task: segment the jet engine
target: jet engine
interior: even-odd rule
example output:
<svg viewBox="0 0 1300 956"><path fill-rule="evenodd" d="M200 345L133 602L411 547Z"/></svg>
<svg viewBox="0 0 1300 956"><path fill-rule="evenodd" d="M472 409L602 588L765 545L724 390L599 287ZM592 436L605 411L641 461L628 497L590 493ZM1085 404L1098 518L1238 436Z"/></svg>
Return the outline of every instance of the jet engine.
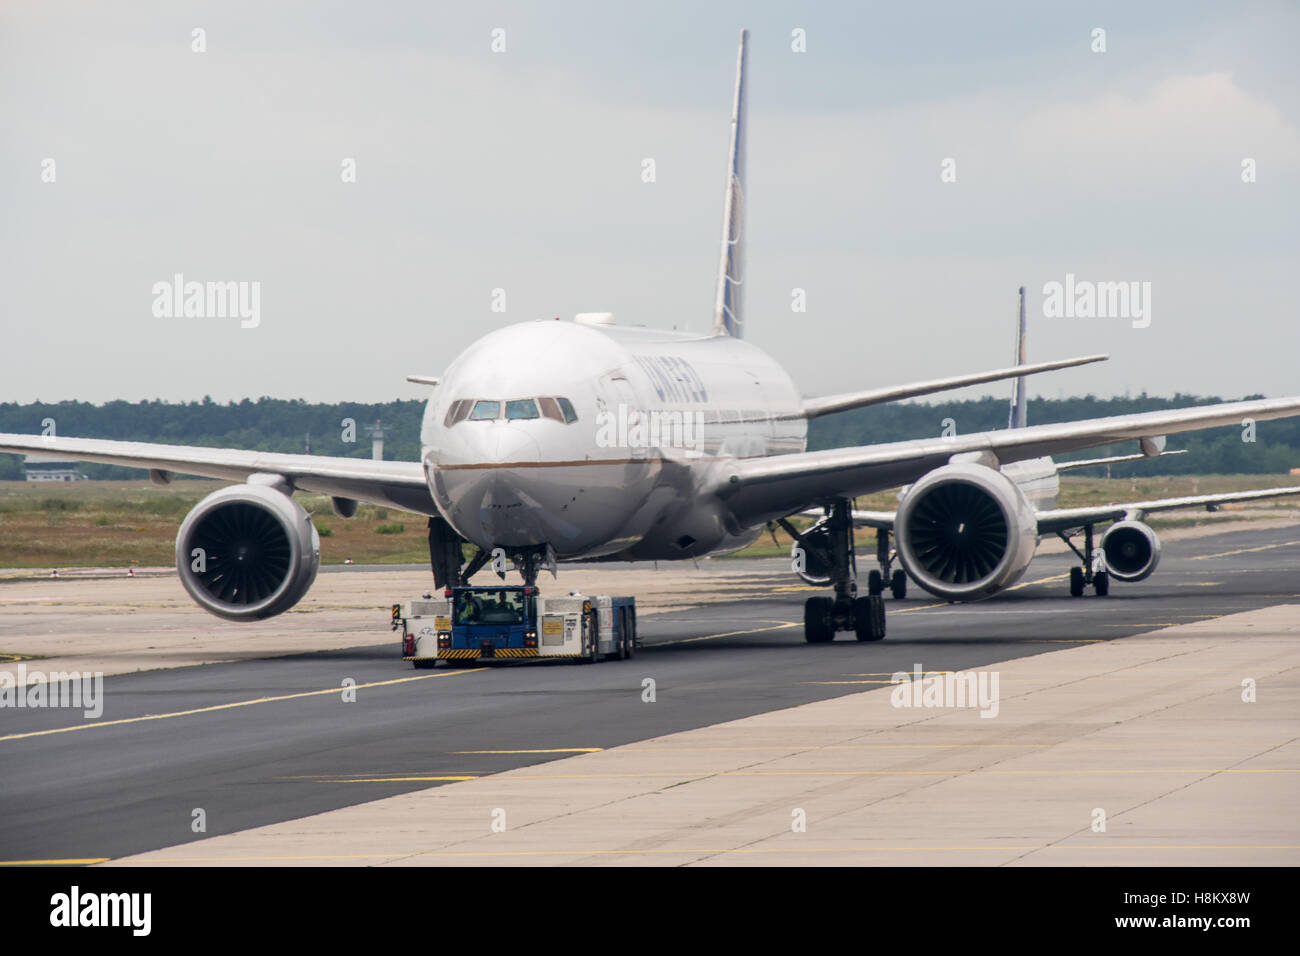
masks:
<svg viewBox="0 0 1300 956"><path fill-rule="evenodd" d="M1124 582L1134 582L1143 580L1153 572L1158 564L1161 552L1160 542L1154 530L1141 521L1125 520L1111 525L1102 536L1100 544L1105 557L1106 567L1111 576Z"/></svg>
<svg viewBox="0 0 1300 956"><path fill-rule="evenodd" d="M315 579L320 561L319 536L307 512L287 494L272 485L251 483L219 489L198 503L181 524L176 541L176 559L181 582L197 604L209 612L229 620L247 621L264 619L287 611L303 597Z"/></svg>
<svg viewBox="0 0 1300 956"><path fill-rule="evenodd" d="M913 484L903 499L896 514L895 527L898 554L910 576L927 591L954 602L982 599L1014 583L1030 564L1037 541L1037 523L1034 511L1017 485L998 470L976 463L955 463L935 469Z"/></svg>

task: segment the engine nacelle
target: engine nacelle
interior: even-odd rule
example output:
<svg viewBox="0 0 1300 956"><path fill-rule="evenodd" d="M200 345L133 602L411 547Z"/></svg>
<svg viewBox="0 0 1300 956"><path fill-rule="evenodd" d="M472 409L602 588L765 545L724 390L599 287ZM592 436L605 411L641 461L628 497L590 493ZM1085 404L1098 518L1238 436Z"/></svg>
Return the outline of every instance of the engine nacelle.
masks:
<svg viewBox="0 0 1300 956"><path fill-rule="evenodd" d="M181 524L176 541L177 566L181 582L198 605L218 616L237 621L262 620L291 609L305 594L315 579L320 563L319 537L310 517L300 504L273 486L246 484L219 489L199 502Z"/></svg>
<svg viewBox="0 0 1300 956"><path fill-rule="evenodd" d="M1101 537L1100 545L1105 557L1106 569L1112 577L1125 582L1141 581L1150 575L1157 567L1161 552L1160 542L1154 530L1141 521L1125 520L1111 525Z"/></svg>
<svg viewBox="0 0 1300 956"><path fill-rule="evenodd" d="M820 553L830 553L832 545L828 516L820 520L802 534L809 547L799 541L792 542L791 555L793 567L803 569L795 571L798 577L808 584L821 587L828 585L831 580L831 568L816 555Z"/></svg>
<svg viewBox="0 0 1300 956"><path fill-rule="evenodd" d="M979 600L1013 584L1022 575L1032 559L1037 541L1037 521L1033 510L1016 484L998 470L975 463L956 463L937 468L913 484L897 510L895 527L898 555L911 578L931 593L951 601Z"/></svg>

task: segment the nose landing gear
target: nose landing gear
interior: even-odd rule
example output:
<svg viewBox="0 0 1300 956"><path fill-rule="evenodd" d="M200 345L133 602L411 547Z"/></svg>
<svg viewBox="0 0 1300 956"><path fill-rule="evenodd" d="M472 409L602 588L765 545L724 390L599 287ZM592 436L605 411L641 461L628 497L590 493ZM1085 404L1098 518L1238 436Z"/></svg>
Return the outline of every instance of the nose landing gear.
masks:
<svg viewBox="0 0 1300 956"><path fill-rule="evenodd" d="M534 587L540 570L548 570L556 577L556 555L550 544L514 550L508 553L514 567L523 577L525 586ZM499 575L504 579L504 572L498 571Z"/></svg>
<svg viewBox="0 0 1300 956"><path fill-rule="evenodd" d="M1110 576L1105 566L1104 557L1093 546L1093 526L1089 524L1083 527L1085 540L1083 551L1078 548L1066 533L1058 531L1058 535L1070 548L1080 560L1080 564L1069 569L1069 590L1072 597L1082 596L1088 584L1093 587L1096 596L1103 597L1108 595Z"/></svg>
<svg viewBox="0 0 1300 956"><path fill-rule="evenodd" d="M889 542L890 531L884 528L877 530L877 560L879 564L879 570L872 570L868 576L868 595L882 595L887 582L893 598L901 600L907 596L907 573L901 568L891 570L893 555Z"/></svg>

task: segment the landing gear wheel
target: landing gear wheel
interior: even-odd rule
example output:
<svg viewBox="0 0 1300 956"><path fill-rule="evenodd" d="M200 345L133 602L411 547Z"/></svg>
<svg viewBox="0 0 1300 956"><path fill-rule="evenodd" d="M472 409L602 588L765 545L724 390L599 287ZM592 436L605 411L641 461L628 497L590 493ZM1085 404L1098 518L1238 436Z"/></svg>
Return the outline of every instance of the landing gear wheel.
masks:
<svg viewBox="0 0 1300 956"><path fill-rule="evenodd" d="M1103 571L1094 573L1093 580L1093 585L1096 596L1107 596L1109 592L1109 576L1108 572Z"/></svg>
<svg viewBox="0 0 1300 956"><path fill-rule="evenodd" d="M860 597L854 600L854 615L855 635L858 641L877 641L885 637L885 613L883 595L872 595L867 597Z"/></svg>
<svg viewBox="0 0 1300 956"><path fill-rule="evenodd" d="M868 595L879 595L883 593L884 587L884 582L882 574L879 570L871 570L868 575Z"/></svg>
<svg viewBox="0 0 1300 956"><path fill-rule="evenodd" d="M901 600L906 597L907 589L907 577L905 571L901 569L897 569L893 573L891 580L891 593L895 599Z"/></svg>
<svg viewBox="0 0 1300 956"><path fill-rule="evenodd" d="M1076 566L1071 568L1069 574L1069 588L1071 596L1076 597L1082 596L1084 589L1084 577L1082 568Z"/></svg>
<svg viewBox="0 0 1300 956"><path fill-rule="evenodd" d="M804 624L805 628L805 640L809 643L823 643L831 641L835 635L830 620L831 612L833 605L832 599L824 597L814 597L806 600L805 604Z"/></svg>

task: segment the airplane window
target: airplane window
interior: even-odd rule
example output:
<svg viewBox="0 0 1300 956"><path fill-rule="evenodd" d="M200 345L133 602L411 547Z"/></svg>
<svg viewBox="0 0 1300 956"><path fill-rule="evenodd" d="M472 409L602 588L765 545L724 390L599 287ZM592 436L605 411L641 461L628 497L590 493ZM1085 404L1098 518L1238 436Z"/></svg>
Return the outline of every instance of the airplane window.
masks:
<svg viewBox="0 0 1300 956"><path fill-rule="evenodd" d="M505 403L505 416L507 420L535 419L539 417L537 405L533 399L512 400Z"/></svg>
<svg viewBox="0 0 1300 956"><path fill-rule="evenodd" d="M456 414L461 404L461 400L456 400L449 406L444 418L444 427L448 428L454 423Z"/></svg>
<svg viewBox="0 0 1300 956"><path fill-rule="evenodd" d="M577 421L577 416L572 403L566 398L560 397L556 399L564 415L564 419L566 423L572 423Z"/></svg>
<svg viewBox="0 0 1300 956"><path fill-rule="evenodd" d="M444 427L449 427L463 420L468 415L471 408L474 404L472 400L462 399L452 403L447 412L444 421Z"/></svg>
<svg viewBox="0 0 1300 956"><path fill-rule="evenodd" d="M555 399L551 397L539 397L537 401L543 417L564 423L564 417Z"/></svg>
<svg viewBox="0 0 1300 956"><path fill-rule="evenodd" d="M468 419L477 421L486 420L494 420L500 417L501 407L501 402L493 400L478 400L473 407Z"/></svg>

